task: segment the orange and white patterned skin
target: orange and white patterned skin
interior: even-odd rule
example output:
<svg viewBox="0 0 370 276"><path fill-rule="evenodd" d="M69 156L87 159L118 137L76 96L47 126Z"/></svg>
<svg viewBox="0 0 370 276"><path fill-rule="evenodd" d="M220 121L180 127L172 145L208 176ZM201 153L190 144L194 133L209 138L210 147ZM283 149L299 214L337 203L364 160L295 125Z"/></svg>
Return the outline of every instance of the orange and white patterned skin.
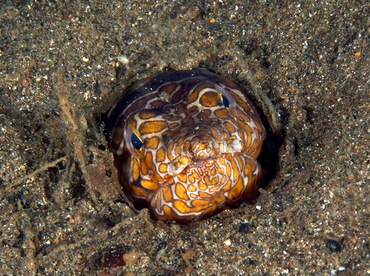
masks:
<svg viewBox="0 0 370 276"><path fill-rule="evenodd" d="M168 70L143 80L127 88L108 114L107 126L110 137L110 147L115 155L115 163L124 192L135 205L141 207L148 207L155 217L164 221L173 220L184 223L208 217L225 209L237 206L242 202L253 200L257 196L262 170L257 160L265 138L265 130L257 112L243 90L230 80L215 74L205 69L195 69L187 71Z"/></svg>

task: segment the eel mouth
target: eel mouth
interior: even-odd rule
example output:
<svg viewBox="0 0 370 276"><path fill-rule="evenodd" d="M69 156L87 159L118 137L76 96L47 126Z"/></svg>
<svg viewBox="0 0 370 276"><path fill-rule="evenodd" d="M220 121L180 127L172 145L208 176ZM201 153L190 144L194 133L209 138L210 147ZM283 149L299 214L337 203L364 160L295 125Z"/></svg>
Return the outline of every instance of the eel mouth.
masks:
<svg viewBox="0 0 370 276"><path fill-rule="evenodd" d="M261 169L257 161L242 153L223 153L219 155L211 158L204 158L197 161L184 157L180 157L178 161L179 167L173 168L172 175L162 183L160 188L155 193L150 203L152 209L158 218L162 218L166 213L172 219L188 217L190 219L198 216L205 217L220 209L236 206L242 201L254 199L258 188L258 181L261 175Z"/></svg>
<svg viewBox="0 0 370 276"><path fill-rule="evenodd" d="M232 138L225 141L220 141L218 142L213 139L208 139L213 137L206 137L206 139L203 137L193 137L190 144L185 142L182 148L182 154L178 157L173 160L168 164L167 171L168 175L174 176L182 172L186 172L186 169L190 167L195 168L203 169L207 171L209 167L213 166L214 163L224 159L225 154L241 153L243 147L243 143L240 139Z"/></svg>

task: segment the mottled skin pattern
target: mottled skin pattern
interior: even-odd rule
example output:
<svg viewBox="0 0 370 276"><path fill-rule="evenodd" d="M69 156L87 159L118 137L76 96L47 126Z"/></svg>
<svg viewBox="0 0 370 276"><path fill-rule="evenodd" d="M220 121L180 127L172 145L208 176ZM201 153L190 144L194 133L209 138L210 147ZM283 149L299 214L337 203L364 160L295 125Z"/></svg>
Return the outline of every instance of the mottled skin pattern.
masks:
<svg viewBox="0 0 370 276"><path fill-rule="evenodd" d="M110 138L110 148L115 154L115 163L124 192L137 206L148 207L156 218L164 221L173 220L184 223L207 217L225 209L237 206L242 202L250 201L256 197L262 174L261 168L256 159L259 155L265 136L265 130L255 109L243 90L231 81L202 68L186 71L169 70L138 82L125 90L122 95L109 112L107 121Z"/></svg>

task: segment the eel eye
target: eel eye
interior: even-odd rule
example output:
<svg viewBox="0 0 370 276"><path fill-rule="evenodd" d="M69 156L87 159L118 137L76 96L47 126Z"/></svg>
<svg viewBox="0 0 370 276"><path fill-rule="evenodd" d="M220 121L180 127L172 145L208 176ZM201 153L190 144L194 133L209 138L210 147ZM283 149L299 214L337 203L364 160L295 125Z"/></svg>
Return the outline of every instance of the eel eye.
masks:
<svg viewBox="0 0 370 276"><path fill-rule="evenodd" d="M228 99L225 95L221 94L221 103L224 107L228 108L230 104Z"/></svg>
<svg viewBox="0 0 370 276"><path fill-rule="evenodd" d="M224 87L216 85L216 89L220 94L220 100L219 105L224 107L227 108L232 116L236 116L237 115L236 111L237 107L235 99L233 97Z"/></svg>
<svg viewBox="0 0 370 276"><path fill-rule="evenodd" d="M131 136L131 141L132 145L135 149L140 150L143 146L143 141L134 133L132 133Z"/></svg>
<svg viewBox="0 0 370 276"><path fill-rule="evenodd" d="M124 139L121 141L126 143L125 145L132 155L138 157L142 152L143 147L144 143L140 136L139 132L135 131L136 132L135 134L131 127L127 127L125 131L124 132Z"/></svg>

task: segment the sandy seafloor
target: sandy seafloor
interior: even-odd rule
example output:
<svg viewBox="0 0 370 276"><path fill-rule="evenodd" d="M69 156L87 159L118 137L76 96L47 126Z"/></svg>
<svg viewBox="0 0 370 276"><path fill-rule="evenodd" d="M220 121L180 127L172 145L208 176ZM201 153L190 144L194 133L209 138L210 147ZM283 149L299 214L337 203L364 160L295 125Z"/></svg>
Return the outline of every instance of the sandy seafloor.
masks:
<svg viewBox="0 0 370 276"><path fill-rule="evenodd" d="M1 0L0 5L0 120L0 162L1 166L0 191L0 275L316 275L370 275L370 50L370 3L366 1L221 1L19 1ZM103 136L95 124L95 115L107 109L115 99L122 87L165 68L185 69L202 66L232 79L242 85L262 88L271 100L280 116L285 136L280 152L277 174L254 204L226 211L209 219L185 226L152 221L145 209L135 214L115 191L116 183L112 161Z"/></svg>

